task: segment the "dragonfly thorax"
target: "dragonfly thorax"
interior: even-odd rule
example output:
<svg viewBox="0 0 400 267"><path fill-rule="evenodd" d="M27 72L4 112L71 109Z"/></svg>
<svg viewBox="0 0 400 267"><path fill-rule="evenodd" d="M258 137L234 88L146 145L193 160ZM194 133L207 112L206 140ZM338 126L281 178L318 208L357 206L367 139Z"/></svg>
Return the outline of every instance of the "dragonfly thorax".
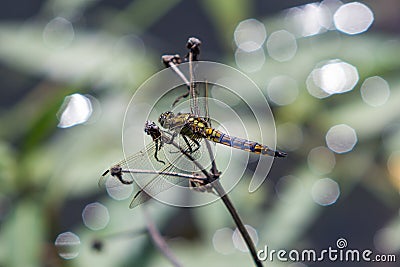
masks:
<svg viewBox="0 0 400 267"><path fill-rule="evenodd" d="M171 121L175 116L174 112L168 111L161 114L158 120L161 126L162 127L167 129L170 128L171 124Z"/></svg>

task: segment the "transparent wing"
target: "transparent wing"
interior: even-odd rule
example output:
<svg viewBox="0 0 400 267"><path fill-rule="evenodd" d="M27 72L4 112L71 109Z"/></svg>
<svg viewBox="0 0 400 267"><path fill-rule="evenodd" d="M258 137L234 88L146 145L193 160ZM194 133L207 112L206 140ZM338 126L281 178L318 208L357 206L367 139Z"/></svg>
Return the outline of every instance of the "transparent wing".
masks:
<svg viewBox="0 0 400 267"><path fill-rule="evenodd" d="M155 166L160 165L159 168L162 168L162 163L157 161L154 156L156 149L156 142L153 141L147 145L144 149L111 166L109 169L104 172L100 178L98 183L100 187L104 187L107 179L111 176L115 176L124 184L131 184L133 181L132 176L126 173L122 172L118 172L118 170L124 170L129 169L129 166L135 166L136 169L150 169L151 162Z"/></svg>
<svg viewBox="0 0 400 267"><path fill-rule="evenodd" d="M179 152L176 147L169 145L164 148L165 153L166 149L173 148L173 150L168 151L168 155L173 157L169 164L159 171L159 174L153 175L144 186L141 187L139 191L136 192L130 204L130 208L133 208L143 203L162 192L176 185L189 186L188 180L201 176L201 170L189 159L180 150ZM207 155L204 150L204 146L200 145L196 151L192 150L198 145L193 141L189 141L189 145L183 141L181 136L178 136L180 140L178 144L181 149L192 156L197 162L205 162L204 156Z"/></svg>
<svg viewBox="0 0 400 267"><path fill-rule="evenodd" d="M190 112L196 116L199 117L203 118L210 123L209 111L208 107L209 91L208 84L207 82L204 82L200 83L196 83L194 87L193 85L191 90L189 102L190 104Z"/></svg>
<svg viewBox="0 0 400 267"><path fill-rule="evenodd" d="M129 208L135 207L145 202L151 198L150 196L154 196L170 188L175 185L181 185L185 183L197 173L201 172L179 149L179 148L189 154L197 160L201 158L204 153L201 146L195 151L196 146L195 142L191 140L187 144L183 139L179 134L175 139L178 148L165 142L161 148L157 147L156 142L153 142L146 146L146 148L113 165L112 167L105 171L99 181L99 186L104 186L108 178L116 178L123 184L135 184L134 191L134 197ZM157 151L157 155L158 161L155 157L155 151Z"/></svg>
<svg viewBox="0 0 400 267"><path fill-rule="evenodd" d="M187 182L189 178L182 177L173 175L171 174L177 174L182 175L188 173L182 171L178 168L173 165L175 164L171 164L160 171L160 174L156 174L151 178L150 178L148 183L137 191L136 192L131 202L129 207L133 208L147 201L153 197L170 188L176 185L183 185ZM184 154L179 154L182 156Z"/></svg>
<svg viewBox="0 0 400 267"><path fill-rule="evenodd" d="M192 61L190 56L189 61L189 79L190 83L189 90L189 97L190 109L191 113L197 116L200 116L199 103L198 104L199 94L199 84L196 84L195 80L194 68L196 67L196 63Z"/></svg>
<svg viewBox="0 0 400 267"><path fill-rule="evenodd" d="M198 101L199 93L196 82L195 74L195 70L197 66L198 57L200 53L201 40L197 39L198 38L191 37L188 41L186 47L190 50L188 55L189 65L189 80L190 84L189 88L190 104L191 113L199 117L203 116L202 115L200 111L200 109Z"/></svg>

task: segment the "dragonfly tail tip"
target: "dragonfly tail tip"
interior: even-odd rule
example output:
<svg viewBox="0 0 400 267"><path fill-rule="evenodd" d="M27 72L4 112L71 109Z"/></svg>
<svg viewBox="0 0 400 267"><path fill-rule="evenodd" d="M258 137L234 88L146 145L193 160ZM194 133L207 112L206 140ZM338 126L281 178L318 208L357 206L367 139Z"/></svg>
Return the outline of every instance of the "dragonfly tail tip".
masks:
<svg viewBox="0 0 400 267"><path fill-rule="evenodd" d="M287 153L282 151L276 150L278 151L275 151L274 157L282 158L287 156Z"/></svg>

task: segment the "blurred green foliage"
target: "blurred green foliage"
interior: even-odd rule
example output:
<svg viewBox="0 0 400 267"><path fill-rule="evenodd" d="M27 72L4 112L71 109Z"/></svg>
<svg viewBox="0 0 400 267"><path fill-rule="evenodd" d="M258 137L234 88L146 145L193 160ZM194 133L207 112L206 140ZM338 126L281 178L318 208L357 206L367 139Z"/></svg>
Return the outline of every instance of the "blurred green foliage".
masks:
<svg viewBox="0 0 400 267"><path fill-rule="evenodd" d="M101 253L91 249L91 242L96 238L119 232L143 229L145 223L140 210L128 210L128 201L118 202L106 196L97 186L97 179L109 165L122 157L120 142L123 114L131 96L141 83L162 67L159 59L162 53L175 51L157 51L150 41L141 46L128 44L116 45L122 36L129 34L148 36L148 29L159 23L184 1L134 1L123 9L104 6L96 11L97 22L93 27L74 26L74 39L67 47L49 48L43 40L43 30L54 15L72 19L80 16L100 1L59 1L46 1L36 17L23 21L1 21L0 26L0 60L3 68L15 73L14 77L7 77L8 81L17 83L19 78L40 80L29 88L22 88L17 101L7 108L0 107L0 266L167 266L166 260L154 248L146 236L109 239ZM368 233L356 230L369 223L378 229L386 227L399 236L399 182L388 174L386 163L391 153L400 149L400 130L391 131L386 143L382 135L389 126L399 124L400 83L398 79L400 67L400 49L398 36L368 32L360 35L348 36L333 31L297 40L298 52L290 62L280 63L268 57L262 69L249 75L260 87L277 75L288 75L299 83L299 96L293 104L273 108L277 126L290 121L303 129L303 142L297 150L291 151L289 158L275 163L271 177L260 190L250 196L247 191L249 179L243 179L230 195L244 221L258 230L260 249L266 244L276 248L314 247L312 230L321 227L319 221L332 208L315 205L310 195L311 187L316 180L323 177L311 172L307 164L307 155L312 148L325 145L325 134L332 125L343 123L350 125L356 130L358 140L355 150L348 154L336 155L335 169L327 175L339 183L342 192L337 204L342 210L341 216L356 216L353 210L346 210L347 201L357 201L361 210L369 210L361 205L372 202L386 211L384 218L375 218L375 210L371 210L369 221L360 222L351 229L330 229L329 237L341 232L350 236L353 230L360 236ZM249 266L251 262L249 255L239 252L223 256L214 250L212 241L214 232L223 227L234 227L231 219L221 203L187 210L152 203L150 210L158 226L167 233L176 228L169 243L184 266ZM232 43L233 32L238 22L253 15L252 1L236 0L232 1L201 1L198 6L210 22L223 51L221 58L224 63L234 66ZM306 78L319 62L337 58L356 66L359 74L359 82L351 92L320 99L311 96L306 89ZM95 96L100 104L95 110L95 119L85 124L65 129L57 128L57 112L66 96L76 92ZM365 78L376 75L384 77L390 86L391 94L388 103L379 108L373 108L362 102L359 89ZM98 233L86 228L80 220L83 207L96 199L108 207L111 219L107 228ZM81 237L80 255L76 259L67 261L58 257L54 244L55 237L65 231L72 231ZM273 185L279 176L293 175L302 181L303 190L300 194L295 184L289 184L283 191L291 201L285 202L278 200ZM285 22L282 13L272 17L260 18L269 32L282 29ZM278 132L278 144L284 144L292 135ZM366 195L352 195L356 188L363 188L372 199L365 200ZM375 232L370 232L367 237L353 239L373 241ZM171 30L179 33L182 21L178 21ZM395 242L392 249L399 254L400 244ZM288 266L276 262L267 266ZM196 14L200 10L194 9L185 12ZM188 36L180 36L183 45ZM158 38L146 38L156 43ZM339 222L348 218L333 218Z"/></svg>

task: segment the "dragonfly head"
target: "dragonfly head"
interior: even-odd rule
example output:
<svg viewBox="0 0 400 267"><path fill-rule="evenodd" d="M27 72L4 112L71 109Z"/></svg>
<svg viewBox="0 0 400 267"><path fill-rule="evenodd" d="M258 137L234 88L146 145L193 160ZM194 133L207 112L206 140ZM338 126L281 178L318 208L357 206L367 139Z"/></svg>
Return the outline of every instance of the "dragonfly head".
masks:
<svg viewBox="0 0 400 267"><path fill-rule="evenodd" d="M144 130L146 134L150 135L152 138L154 140L160 137L161 135L160 129L159 128L155 123L150 121L146 121Z"/></svg>
<svg viewBox="0 0 400 267"><path fill-rule="evenodd" d="M161 114L158 120L161 126L162 127L168 129L171 124L171 119L175 117L174 113L170 111L168 111Z"/></svg>

